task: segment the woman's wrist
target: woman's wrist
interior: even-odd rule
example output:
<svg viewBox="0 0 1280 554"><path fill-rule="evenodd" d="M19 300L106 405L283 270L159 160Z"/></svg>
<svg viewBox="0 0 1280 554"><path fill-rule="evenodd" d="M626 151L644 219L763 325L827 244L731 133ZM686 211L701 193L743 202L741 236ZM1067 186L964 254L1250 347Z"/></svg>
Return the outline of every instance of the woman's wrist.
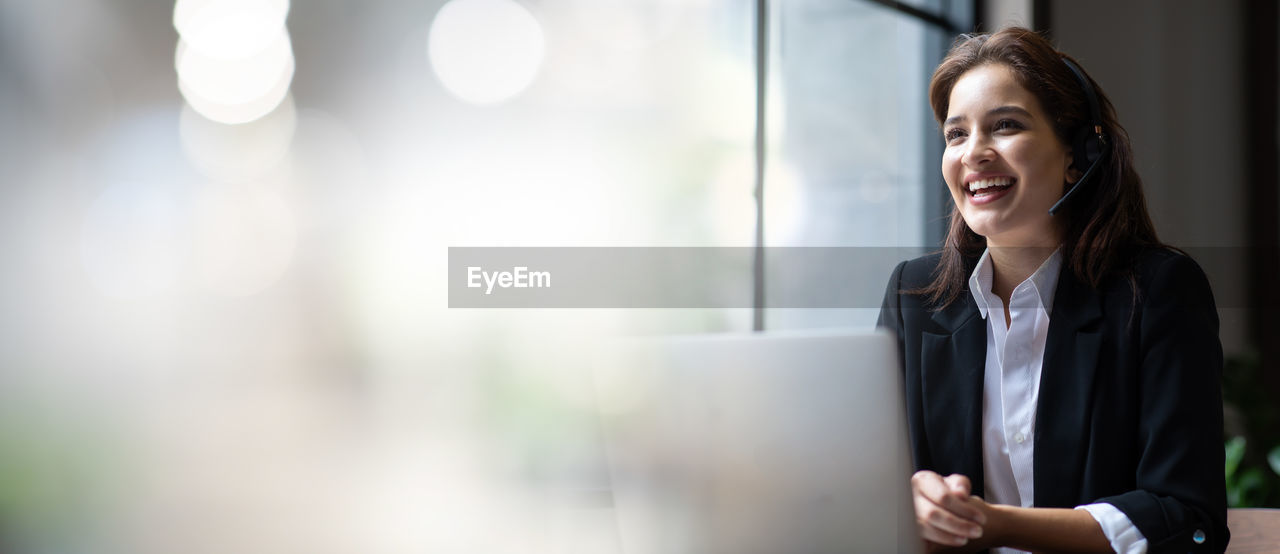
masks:
<svg viewBox="0 0 1280 554"><path fill-rule="evenodd" d="M978 549L1004 546L1027 550L1053 550L1083 552L1110 552L1110 543L1099 525L1088 512L1081 510L1050 508L1030 508L981 502L983 515L987 518L983 529L983 536L971 544Z"/></svg>
<svg viewBox="0 0 1280 554"><path fill-rule="evenodd" d="M982 542L989 547L1009 544L1009 535L1010 529L1016 528L1016 523L1020 513L1025 508L1007 505L986 503L985 514L987 518L987 522L983 530Z"/></svg>

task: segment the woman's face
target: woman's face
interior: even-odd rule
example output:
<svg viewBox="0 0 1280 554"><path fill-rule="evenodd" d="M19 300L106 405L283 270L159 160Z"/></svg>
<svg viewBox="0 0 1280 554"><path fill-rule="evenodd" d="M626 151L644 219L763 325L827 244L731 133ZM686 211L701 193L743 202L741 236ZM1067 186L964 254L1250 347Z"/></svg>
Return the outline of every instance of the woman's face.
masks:
<svg viewBox="0 0 1280 554"><path fill-rule="evenodd" d="M943 131L946 143L942 164L943 175L955 203L968 226L987 239L988 246L1056 246L1060 240L1060 232L1048 210L1062 196L1067 177L1076 178L1076 171L1068 169L1071 162L1070 150L1056 137L1051 121L1034 95L1020 85L1009 68L1002 64L988 64L971 69L962 75L952 88Z"/></svg>

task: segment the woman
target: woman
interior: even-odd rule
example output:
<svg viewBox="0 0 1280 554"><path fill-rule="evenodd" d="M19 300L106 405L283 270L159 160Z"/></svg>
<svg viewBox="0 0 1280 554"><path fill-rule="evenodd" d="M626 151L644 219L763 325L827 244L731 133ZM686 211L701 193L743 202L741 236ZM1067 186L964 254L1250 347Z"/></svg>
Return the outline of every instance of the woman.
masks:
<svg viewBox="0 0 1280 554"><path fill-rule="evenodd" d="M990 35L962 36L932 76L929 97L946 142L941 170L955 204L945 245L940 253L901 263L891 275L879 323L896 333L904 366L910 436L917 473L911 478L920 533L932 549L978 550L995 547L1068 551L1223 551L1227 542L1220 386L1222 357L1214 299L1202 270L1190 258L1159 243L1148 213L1128 141L1109 101L1083 72L1039 35L1014 27Z"/></svg>

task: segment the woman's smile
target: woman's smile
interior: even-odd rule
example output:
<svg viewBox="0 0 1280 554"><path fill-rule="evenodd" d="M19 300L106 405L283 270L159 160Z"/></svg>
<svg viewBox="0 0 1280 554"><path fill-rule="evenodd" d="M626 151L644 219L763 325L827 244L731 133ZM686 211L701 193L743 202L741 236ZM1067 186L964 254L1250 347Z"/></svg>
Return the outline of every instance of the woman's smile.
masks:
<svg viewBox="0 0 1280 554"><path fill-rule="evenodd" d="M994 202L1005 197L1016 184L1016 178L1006 175L983 173L977 173L966 176L967 191L973 204L982 205Z"/></svg>

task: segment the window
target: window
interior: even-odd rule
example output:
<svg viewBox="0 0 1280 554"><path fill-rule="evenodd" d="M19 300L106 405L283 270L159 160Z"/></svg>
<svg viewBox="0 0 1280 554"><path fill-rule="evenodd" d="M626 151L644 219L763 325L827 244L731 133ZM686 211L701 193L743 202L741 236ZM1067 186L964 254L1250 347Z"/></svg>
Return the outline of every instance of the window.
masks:
<svg viewBox="0 0 1280 554"><path fill-rule="evenodd" d="M942 236L945 195L937 165L942 146L927 101L928 79L955 34L942 25L972 11L971 3L935 0L901 3L862 0L795 0L773 3L770 42L770 110L781 114L768 119L768 168L765 179L765 245L769 247L848 247L837 250L803 252L795 249L769 249L765 278L765 306L784 306L767 310L765 328L872 325L878 311L878 296L894 263L920 248L935 248ZM807 290L827 283L833 274L853 278L843 285L875 290L875 303L847 298L835 303L853 309L798 309L794 301L822 300L826 292Z"/></svg>

